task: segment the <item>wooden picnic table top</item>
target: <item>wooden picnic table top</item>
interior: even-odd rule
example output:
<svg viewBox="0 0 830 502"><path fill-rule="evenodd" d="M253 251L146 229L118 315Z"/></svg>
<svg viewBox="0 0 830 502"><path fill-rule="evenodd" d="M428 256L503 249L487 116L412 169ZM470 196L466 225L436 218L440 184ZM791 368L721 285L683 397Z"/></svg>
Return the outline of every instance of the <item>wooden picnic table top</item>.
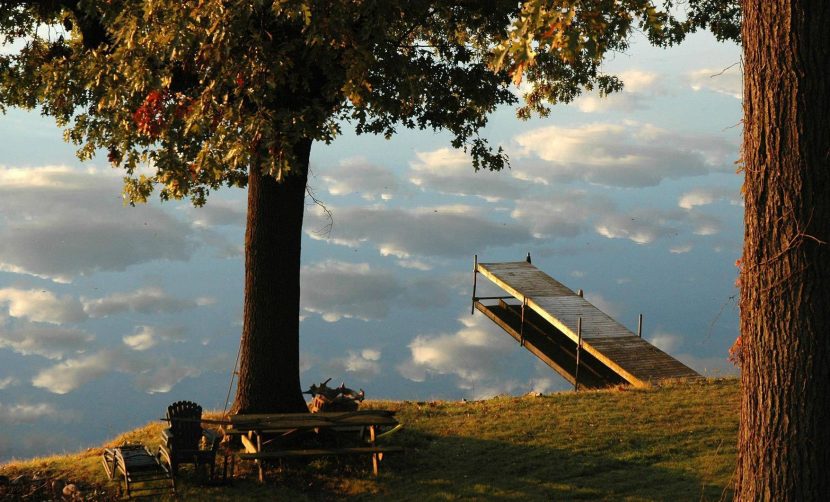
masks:
<svg viewBox="0 0 830 502"><path fill-rule="evenodd" d="M394 426L399 423L394 417L394 412L387 410L360 410L348 412L291 413L283 414L254 414L236 415L229 417L230 433L249 431L279 430L324 428L346 426Z"/></svg>

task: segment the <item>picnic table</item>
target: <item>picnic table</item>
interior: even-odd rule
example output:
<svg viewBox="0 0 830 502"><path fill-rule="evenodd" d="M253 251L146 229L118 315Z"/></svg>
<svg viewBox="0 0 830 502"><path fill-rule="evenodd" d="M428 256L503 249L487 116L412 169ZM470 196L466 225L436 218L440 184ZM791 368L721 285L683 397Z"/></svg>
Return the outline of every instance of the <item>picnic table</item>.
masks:
<svg viewBox="0 0 830 502"><path fill-rule="evenodd" d="M295 457L332 456L363 454L371 455L374 476L378 474L379 463L385 452L402 451L402 447L377 445L376 441L380 436L392 433L402 426L394 416L394 412L386 410L358 410L360 411L275 414L251 414L231 416L223 431L226 436L239 436L246 451L237 455L241 460L254 460L258 467L260 483L264 480L264 465L266 461ZM334 439L326 444L309 447L306 441L300 439L314 434L321 438ZM380 435L382 428L388 430ZM348 444L342 445L343 439Z"/></svg>

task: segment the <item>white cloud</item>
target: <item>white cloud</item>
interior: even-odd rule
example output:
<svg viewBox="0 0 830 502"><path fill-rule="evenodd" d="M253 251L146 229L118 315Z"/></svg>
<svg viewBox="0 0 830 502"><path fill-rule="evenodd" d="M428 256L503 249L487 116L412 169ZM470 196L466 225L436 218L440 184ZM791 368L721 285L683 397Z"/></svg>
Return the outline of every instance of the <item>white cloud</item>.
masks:
<svg viewBox="0 0 830 502"><path fill-rule="evenodd" d="M123 336L122 341L130 348L137 351L143 351L149 349L158 344L159 340L170 341L183 341L185 337L185 330L181 327L172 327L156 328L151 326L141 325L135 327L135 332L131 335Z"/></svg>
<svg viewBox="0 0 830 502"><path fill-rule="evenodd" d="M558 381L553 378L549 377L535 377L531 382L531 387L529 392L543 394L549 391L554 390L561 389L561 385Z"/></svg>
<svg viewBox="0 0 830 502"><path fill-rule="evenodd" d="M698 213L692 213L690 216L690 221L694 227L693 232L694 234L702 236L708 236L720 233L723 225L720 219L716 216Z"/></svg>
<svg viewBox="0 0 830 502"><path fill-rule="evenodd" d="M642 207L620 212L609 212L598 217L593 223L595 231L601 236L611 239L627 239L642 245L650 244L660 239L673 238L690 233L701 236L708 236L720 233L724 223L716 216L693 211L686 211L678 209L646 208ZM679 244L674 244L672 253L684 252L685 246L692 246L691 242L684 242Z"/></svg>
<svg viewBox="0 0 830 502"><path fill-rule="evenodd" d="M415 259L401 259L396 262L398 266L404 268L422 271L427 271L432 270L433 267L434 266L424 261Z"/></svg>
<svg viewBox="0 0 830 502"><path fill-rule="evenodd" d="M334 367L345 372L351 373L359 378L366 379L378 375L380 372L381 367L379 362L381 355L380 351L373 349L364 349L359 352L349 350L344 358L336 358L333 362Z"/></svg>
<svg viewBox="0 0 830 502"><path fill-rule="evenodd" d="M199 227L232 226L244 226L246 218L246 209L241 201L225 200L216 200L210 199L203 207L184 206L188 213L194 226Z"/></svg>
<svg viewBox="0 0 830 502"><path fill-rule="evenodd" d="M5 190L28 190L40 188L58 191L76 191L88 189L84 174L99 174L110 181L120 179L110 173L99 172L94 170L80 171L67 166L47 166L36 168L16 168L0 166L0 186ZM96 180L96 184L100 184L101 180Z"/></svg>
<svg viewBox="0 0 830 502"><path fill-rule="evenodd" d="M0 270L37 276L60 282L69 282L77 275L88 275L100 270L121 271L132 265L157 260L188 260L194 247L194 240L189 226L153 205L140 205L134 208L124 206L121 199L121 179L108 171L80 170L67 167L11 168L0 166Z"/></svg>
<svg viewBox="0 0 830 502"><path fill-rule="evenodd" d="M144 329L132 335L123 336L123 343L134 350L140 351L147 350L155 346L157 342L153 334L148 330Z"/></svg>
<svg viewBox="0 0 830 502"><path fill-rule="evenodd" d="M672 132L649 124L630 121L619 123L595 123L573 128L550 126L530 130L515 137L521 156L530 157L532 161L515 162L513 173L518 177L541 183L567 182L579 180L602 185L626 187L657 186L662 180L704 175L713 171L724 170L737 154L737 146L730 144L722 138Z"/></svg>
<svg viewBox="0 0 830 502"><path fill-rule="evenodd" d="M628 70L618 74L624 84L623 90L601 98L598 92L586 92L575 100L574 105L581 111L585 113L607 112L609 111L630 112L646 108L651 100L665 92L661 76L655 73L639 70Z"/></svg>
<svg viewBox="0 0 830 502"><path fill-rule="evenodd" d="M84 321L87 317L80 302L76 299L68 295L58 297L50 291L34 289L1 288L0 293L0 304L8 303L8 312L12 317L28 319L32 321L58 324Z"/></svg>
<svg viewBox="0 0 830 502"><path fill-rule="evenodd" d="M448 257L468 256L474 249L483 252L492 247L509 246L530 241L532 237L527 229L516 223L508 224L489 220L475 209L464 207L432 207L406 210L374 207L364 208L349 207L345 208L332 208L335 216L335 226L328 240L336 244L354 246L369 242L384 256L392 256L409 260L412 256L427 257L435 256ZM309 216L310 224L323 221L322 214L311 212ZM318 235L307 232L312 238L323 239Z"/></svg>
<svg viewBox="0 0 830 502"><path fill-rule="evenodd" d="M146 287L127 293L116 293L103 298L95 299L83 299L84 309L91 317L98 318L129 311L147 314L173 313L203 305L215 304L215 299L209 298L198 298L194 300L179 299L172 297L158 287Z"/></svg>
<svg viewBox="0 0 830 502"><path fill-rule="evenodd" d="M4 327L0 326L0 347L7 347L20 355L37 355L51 359L59 359L70 353L74 353L85 349L94 338L91 334L79 329L28 323L23 322Z"/></svg>
<svg viewBox="0 0 830 502"><path fill-rule="evenodd" d="M33 378L32 383L35 387L43 388L53 393L60 394L65 394L90 381L114 370L118 365L119 353L112 351L104 350L96 353L78 358L64 361L41 371Z"/></svg>
<svg viewBox="0 0 830 502"><path fill-rule="evenodd" d="M595 225L595 229L598 234L611 239L628 239L638 244L648 244L661 237L676 236L680 231L676 224L678 215L657 211L637 210L626 214L609 214L602 217Z"/></svg>
<svg viewBox="0 0 830 502"><path fill-rule="evenodd" d="M656 93L663 92L662 83L662 77L656 73L637 69L632 69L618 73L624 84L624 92L635 93Z"/></svg>
<svg viewBox="0 0 830 502"><path fill-rule="evenodd" d="M169 358L138 374L135 380L135 385L141 390L149 394L164 393L171 391L173 387L184 379L190 377L198 377L202 371L196 368L181 364L171 358Z"/></svg>
<svg viewBox="0 0 830 502"><path fill-rule="evenodd" d="M639 244L650 244L661 238L673 238L685 232L703 236L713 235L721 232L724 223L716 216L687 210L639 207L622 209L611 199L602 193L575 190L527 199L515 200L515 207L511 214L514 219L530 226L535 237L551 239L575 237L592 228L597 234L610 239L627 239ZM684 245L677 245L672 252L683 252Z"/></svg>
<svg viewBox="0 0 830 502"><path fill-rule="evenodd" d="M405 378L415 381L424 381L429 374L454 375L459 379L459 387L468 388L474 385L488 387L494 375L499 375L500 354L514 345L507 336L498 333L498 328L482 315L458 319L463 327L453 334L419 335L409 345L411 359L399 367L399 371Z"/></svg>
<svg viewBox="0 0 830 502"><path fill-rule="evenodd" d="M19 403L11 405L0 403L0 424L11 424L30 423L45 419L55 419L61 416L60 412L50 403Z"/></svg>
<svg viewBox="0 0 830 502"><path fill-rule="evenodd" d="M95 353L74 359L66 360L38 372L32 380L33 385L56 394L66 394L91 381L113 372L123 373L134 376L134 384L139 390L149 393L163 393L169 391L184 378L201 375L201 370L182 363L171 357L160 357L155 354L114 349L104 349Z"/></svg>
<svg viewBox="0 0 830 502"><path fill-rule="evenodd" d="M329 193L335 196L343 196L351 194L359 194L364 200L392 199L399 189L397 176L388 168L372 165L362 158L345 159L337 166L326 169L326 173L320 177L325 184Z"/></svg>
<svg viewBox="0 0 830 502"><path fill-rule="evenodd" d="M743 86L741 68L739 65L734 65L725 69L704 68L690 72L687 76L687 80L691 88L696 91L706 90L728 95L736 99L741 100Z"/></svg>
<svg viewBox="0 0 830 502"><path fill-rule="evenodd" d="M679 335L658 330L654 332L648 341L656 347L665 352L671 354L683 345L683 337Z"/></svg>
<svg viewBox="0 0 830 502"><path fill-rule="evenodd" d="M327 322L335 322L343 318L355 318L363 320L378 319L385 317L389 310L390 302L403 292L398 281L390 271L372 268L368 263L352 263L329 260L324 262L303 267L301 271L301 306L305 311L319 314Z"/></svg>
<svg viewBox="0 0 830 502"><path fill-rule="evenodd" d="M574 190L550 194L540 197L516 200L514 209L511 213L511 218L529 225L534 235L539 238L564 238L575 237L590 228L589 222L598 216L612 212L616 209L614 205L605 195Z"/></svg>
<svg viewBox="0 0 830 502"><path fill-rule="evenodd" d="M712 203L716 200L715 196L711 192L700 189L696 189L692 191L684 193L680 198L678 202L678 206L684 209L690 209L696 206L707 205Z"/></svg>
<svg viewBox="0 0 830 502"><path fill-rule="evenodd" d="M18 384L19 383L17 379L13 377L7 377L3 378L0 378L0 390L2 390Z"/></svg>
<svg viewBox="0 0 830 502"><path fill-rule="evenodd" d="M678 206L688 210L698 206L702 206L711 204L720 200L728 200L731 204L736 205L740 204L738 193L734 190L722 187L698 187L682 194L678 201Z"/></svg>
<svg viewBox="0 0 830 502"><path fill-rule="evenodd" d="M420 188L444 194L468 196L477 196L492 202L504 199L512 199L518 197L522 190L508 172L474 171L470 157L462 150L446 148L425 152L416 152L416 160L410 163L409 181Z"/></svg>
<svg viewBox="0 0 830 502"><path fill-rule="evenodd" d="M304 373L313 367L317 362L317 357L315 354L311 354L304 352L300 352L300 359L299 363L300 373Z"/></svg>
<svg viewBox="0 0 830 502"><path fill-rule="evenodd" d="M690 244L680 244L678 245L674 245L669 248L670 253L675 254L684 254L690 252L694 247Z"/></svg>

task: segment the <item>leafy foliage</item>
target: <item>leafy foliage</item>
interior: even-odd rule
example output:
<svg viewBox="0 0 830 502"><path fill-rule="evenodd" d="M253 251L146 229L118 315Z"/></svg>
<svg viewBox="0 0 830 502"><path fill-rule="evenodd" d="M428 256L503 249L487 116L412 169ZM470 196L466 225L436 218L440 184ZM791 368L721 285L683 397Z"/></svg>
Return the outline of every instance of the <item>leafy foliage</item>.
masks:
<svg viewBox="0 0 830 502"><path fill-rule="evenodd" d="M728 354L728 360L736 366L740 367L743 359L743 353L742 340L740 334L736 339L733 344L730 348Z"/></svg>
<svg viewBox="0 0 830 502"><path fill-rule="evenodd" d="M510 85L525 79L529 86L519 116L548 112L547 105L571 100L583 89L598 88L602 94L621 89L621 81L600 71L604 54L625 49L633 29L644 29L654 43L665 44L679 40L691 28L735 18L728 8L680 23L647 0L482 1L370 0L106 0L9 0L0 4L0 36L20 49L0 56L0 106L38 107L66 128L66 139L79 145L79 158L87 159L103 148L112 165L126 169L124 198L131 203L145 200L158 182L162 199L189 197L200 206L211 191L223 185L245 186L248 166L254 164L278 178L292 173L293 145L303 139L330 142L348 122L359 132L393 136L400 127L450 131L453 146L469 150L475 168L502 169L508 164L506 155L477 135L496 106L519 102ZM693 0L689 7L721 5L713 0ZM140 174L140 166L150 164L152 174Z"/></svg>
<svg viewBox="0 0 830 502"><path fill-rule="evenodd" d="M506 158L476 135L496 105L515 102L505 74L488 71L485 51L502 33L512 9L510 1L458 7L454 2L292 1L262 2L113 0L108 2L52 2L15 2L2 8L8 19L1 27L8 40L25 40L25 45L15 54L3 56L0 78L0 103L31 108L37 106L67 127L67 138L80 145L79 156L86 160L99 148L107 149L110 162L127 170L126 198L143 202L155 181L162 184L161 198L190 196L200 205L210 191L223 184L244 186L248 167L255 160L277 178L291 172L291 146L303 138L329 142L339 131L341 120L352 121L358 131L393 135L397 127L447 129L454 135L453 146L471 148L479 167L503 168ZM81 27L80 19L96 19L107 35L92 42ZM144 162L152 163L155 176L135 175ZM485 9L492 4L499 17Z"/></svg>
<svg viewBox="0 0 830 502"><path fill-rule="evenodd" d="M621 90L623 84L616 76L604 74L601 70L602 61L609 52L622 52L629 47L630 34L635 30L643 31L654 46L666 46L679 43L687 34L708 26L719 40L737 40L740 32L740 10L736 0L690 0L684 3L687 10L682 12L684 20L674 16L679 11L671 0L664 1L662 11L651 0L526 0L514 20L507 36L494 50L493 69L507 69L517 86L526 77L531 89L524 94L525 105L518 110L519 117L528 119L533 113L548 115L551 105L572 100L584 89L590 90L596 87L601 95Z"/></svg>

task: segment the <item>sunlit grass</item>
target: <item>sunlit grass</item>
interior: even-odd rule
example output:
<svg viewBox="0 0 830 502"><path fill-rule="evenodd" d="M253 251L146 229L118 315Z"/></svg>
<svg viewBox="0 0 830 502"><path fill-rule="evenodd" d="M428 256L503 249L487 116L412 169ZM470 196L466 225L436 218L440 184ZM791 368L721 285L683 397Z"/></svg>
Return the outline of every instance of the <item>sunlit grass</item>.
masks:
<svg viewBox="0 0 830 502"><path fill-rule="evenodd" d="M625 388L534 397L504 397L472 402L369 402L366 407L394 409L406 428L388 438L388 443L405 446L405 454L389 455L383 460L380 478L372 478L369 458L325 459L270 468L266 485L256 483L252 465L244 463L236 470L239 478L233 486L204 487L189 466L176 481L182 500L292 500L350 498L397 500L458 500L467 499L532 500L718 500L732 497L729 487L734 467L738 414L738 380L722 379L677 384L646 390ZM75 482L84 493L103 492L102 498L116 495L116 484L107 480L100 462L100 447L76 454L42 458L0 466L0 474L12 478L23 475ZM160 421L126 433L103 446L110 446L128 442L142 442L155 450L162 425Z"/></svg>

